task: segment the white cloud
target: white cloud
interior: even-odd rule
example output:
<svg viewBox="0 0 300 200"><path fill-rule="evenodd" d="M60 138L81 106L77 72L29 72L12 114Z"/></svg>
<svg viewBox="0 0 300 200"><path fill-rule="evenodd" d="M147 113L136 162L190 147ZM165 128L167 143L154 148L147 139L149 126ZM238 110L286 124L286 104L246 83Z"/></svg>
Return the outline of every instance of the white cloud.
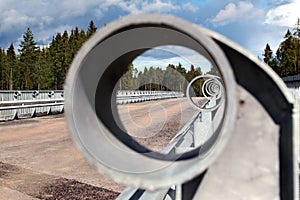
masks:
<svg viewBox="0 0 300 200"><path fill-rule="evenodd" d="M154 2L150 3L149 3L145 1L144 2L142 7L142 11L145 12L157 12L161 13L179 9L179 7L172 4L171 1L163 2L160 0L155 0Z"/></svg>
<svg viewBox="0 0 300 200"><path fill-rule="evenodd" d="M91 13L93 13L95 7L104 2L104 0L75 0L77 1L71 0L62 0L64 1L59 0L55 0L56 4L59 5L58 10L60 10L61 14L57 16L62 16L63 18L74 17L78 17L83 16L90 12ZM56 5L52 1L51 5L54 6Z"/></svg>
<svg viewBox="0 0 300 200"><path fill-rule="evenodd" d="M198 11L198 7L194 5L189 2L188 3L184 3L182 6L183 10L191 11L192 13L196 13Z"/></svg>
<svg viewBox="0 0 300 200"><path fill-rule="evenodd" d="M35 33L34 33L36 38L38 38L38 40L43 42L43 44L47 44L51 42L52 36L57 34L59 31L62 35L63 33L63 31L67 30L70 35L70 33L72 28L75 28L68 25L59 25L55 27L51 27L43 29L42 30Z"/></svg>
<svg viewBox="0 0 300 200"><path fill-rule="evenodd" d="M31 24L37 20L33 17L28 16L21 13L13 9L3 11L0 15L0 32L5 31L11 31L17 28L19 24Z"/></svg>
<svg viewBox="0 0 300 200"><path fill-rule="evenodd" d="M24 1L14 0L0 0L0 34L2 39L1 44L10 43L10 41L17 41L18 37L29 27L32 29L37 41L44 41L47 33L54 33L58 31L61 32L65 30L58 30L58 28L63 28L68 24L74 28L77 25L82 27L82 23L87 23L83 26L88 26L87 21L96 19L98 21L105 17L113 6L123 14L156 13L167 13L179 10L179 6L172 3L171 0L75 0L28 0ZM116 13L112 13L112 16L116 17ZM187 8L190 5L186 5ZM52 35L47 36L51 37Z"/></svg>
<svg viewBox="0 0 300 200"><path fill-rule="evenodd" d="M300 11L299 13L300 5L300 0L295 0L292 2L287 4L281 5L272 9L267 12L266 17L265 23L267 24L279 26L292 27L296 22L298 17L299 19L300 17Z"/></svg>
<svg viewBox="0 0 300 200"><path fill-rule="evenodd" d="M116 6L129 13L130 14L150 13L164 13L179 9L179 7L173 4L170 0L167 1L157 0L152 1L136 0L127 1L123 0L107 0L102 4L101 4L99 8L102 9L106 9L111 6Z"/></svg>
<svg viewBox="0 0 300 200"><path fill-rule="evenodd" d="M150 50L150 51L161 50L171 53L171 54L175 56L169 57L160 57L158 54L158 57L152 57L146 56L143 54L135 59L133 62L134 66L138 68L138 70L143 71L144 66L145 67L152 67L150 66L159 67L165 69L168 65L169 64L178 65L178 63L180 63L188 70L189 70L191 65L193 65L196 67L200 67L203 72L205 72L209 71L212 65L210 61L205 58L204 56L193 50L182 46L168 45L166 46L161 46Z"/></svg>
<svg viewBox="0 0 300 200"><path fill-rule="evenodd" d="M236 4L234 3L230 3L226 5L224 9L220 10L216 16L210 20L214 25L218 26L218 25L222 26L230 23L243 20L247 20L257 18L262 16L264 12L260 9L256 9L251 2L241 1Z"/></svg>

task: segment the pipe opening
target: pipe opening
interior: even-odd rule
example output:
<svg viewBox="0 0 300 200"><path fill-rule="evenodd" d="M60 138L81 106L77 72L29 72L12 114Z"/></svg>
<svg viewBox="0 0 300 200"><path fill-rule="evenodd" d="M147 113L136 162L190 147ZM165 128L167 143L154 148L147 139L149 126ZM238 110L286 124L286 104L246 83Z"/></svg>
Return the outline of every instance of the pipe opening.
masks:
<svg viewBox="0 0 300 200"><path fill-rule="evenodd" d="M76 57L69 72L66 84L65 97L66 114L70 131L75 142L91 164L117 181L123 183L130 179L133 186L152 189L184 182L207 169L221 152L228 140L233 126L235 114L235 100L228 97L235 97L235 89L234 78L228 61L222 51L213 40L206 36L205 32L188 23L175 18L147 15L140 18L131 17L106 26L92 37L84 46ZM219 70L221 86L212 81L203 92L197 82L187 90L191 98L201 98L209 100L218 92L218 87L223 87L224 100L222 106L210 112L210 116L203 117L209 113L200 111L202 104L196 107L189 103L188 96L185 95L189 82L200 74L195 74L189 78L178 70L170 68L169 73L165 76L167 81L172 76L178 76L168 83L159 81L158 77L166 73L144 76L152 79L141 81L130 86L130 82L139 81L128 66L135 65L139 59L156 54L161 55L166 52L170 58L177 57L182 58L187 57L194 53L201 60L207 62L208 66ZM130 96L131 101L142 101L138 98L153 98L158 91L173 92L180 103L173 105L175 109L181 109L179 116L167 112L168 106L158 103L164 100L156 100L156 105L151 108L145 109L149 121L144 123L133 121L134 127L129 127L128 120L136 115L134 111L129 111L123 115L119 107L132 105L121 103L120 96ZM175 138L156 149L142 141L149 137L159 140L158 134L164 135L168 116L172 116L170 123L179 120L179 125L172 133L169 139ZM182 138L175 134L186 128L191 129L184 134L189 135L191 131L201 133L191 137L190 145L185 146L176 145L183 142ZM186 71L191 71L191 65L197 68L196 60L184 59L189 61ZM202 120L211 119L217 120L218 126L212 126ZM195 123L188 125L183 119L185 114L187 120L192 119ZM130 77L126 87L130 87L130 90L124 89L125 83L123 78ZM205 129L212 130L204 138L201 132ZM185 113L184 109L191 109L195 115ZM173 142L173 147L168 150L163 149ZM176 52L176 49L188 51L188 53ZM130 128L136 128L140 128L134 133ZM145 134L145 129L150 130L150 135ZM158 63L161 58L153 56ZM200 91L207 96L200 96ZM138 105L144 102L133 102Z"/></svg>

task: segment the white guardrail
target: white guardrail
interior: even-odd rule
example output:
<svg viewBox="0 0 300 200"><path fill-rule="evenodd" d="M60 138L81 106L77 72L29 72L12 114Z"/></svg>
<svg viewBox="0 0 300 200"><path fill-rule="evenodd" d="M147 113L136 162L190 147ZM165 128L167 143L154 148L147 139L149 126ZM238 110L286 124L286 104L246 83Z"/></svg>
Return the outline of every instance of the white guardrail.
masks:
<svg viewBox="0 0 300 200"><path fill-rule="evenodd" d="M218 137L215 134L217 129L219 129L222 124L222 120L224 116L224 112L225 106L223 94L223 88L221 88L221 83L214 76L212 79L208 79L202 86L203 91L206 95L208 92L210 97L205 95L207 99L199 108L200 111L195 114L191 119L175 136L169 143L160 153L164 153L162 154L177 156L182 154L193 150L205 144L209 140L213 137ZM174 185L169 188L162 189L154 191L150 191L142 190L138 188L134 188L128 187L118 196L117 200L126 200L130 199L147 200L170 200L181 199L180 197L182 196L181 185L178 186ZM190 84L195 80L199 78L195 78Z"/></svg>
<svg viewBox="0 0 300 200"><path fill-rule="evenodd" d="M34 90L12 91L8 90L2 91L0 89L0 121L12 120L20 118L26 118L49 114L56 113L60 113L64 112L64 94L63 90L58 90L54 91L48 90L44 90L40 91ZM185 96L182 92L166 91L133 91L123 90L121 91L117 91L117 95L116 104L122 104L135 103L139 102L157 100L172 98L177 98Z"/></svg>
<svg viewBox="0 0 300 200"><path fill-rule="evenodd" d="M203 104L202 108L210 108L220 103L220 106L216 110L209 112L199 112L194 115L191 119L177 134L170 142L167 147L165 147L161 153L168 154L175 154L179 155L183 153L194 149L200 146L206 142L215 132L221 125L223 115L225 106L224 102L212 98ZM178 187L174 185L172 187L154 191L148 191L135 188L128 187L118 196L117 200L126 200L130 199L147 200L176 200L175 196L181 196L180 186Z"/></svg>
<svg viewBox="0 0 300 200"><path fill-rule="evenodd" d="M64 94L62 90L58 90L54 91L48 90L39 91L35 90L24 90L20 91L2 90L0 93L0 121L12 120L20 118L26 118L55 113L62 113L64 110Z"/></svg>

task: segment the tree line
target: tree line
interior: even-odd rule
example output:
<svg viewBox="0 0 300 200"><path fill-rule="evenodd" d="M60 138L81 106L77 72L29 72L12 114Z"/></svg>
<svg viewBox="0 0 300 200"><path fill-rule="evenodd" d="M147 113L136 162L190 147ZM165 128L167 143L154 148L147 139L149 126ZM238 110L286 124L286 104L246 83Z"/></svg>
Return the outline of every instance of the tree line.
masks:
<svg viewBox="0 0 300 200"><path fill-rule="evenodd" d="M17 53L12 43L7 50L0 48L0 90L62 90L63 88L67 72L75 55L85 41L98 30L93 21L90 21L86 31L77 27L71 30L70 36L66 29L62 34L60 32L53 36L50 44L41 48L37 44L32 31L29 27L23 35ZM170 64L164 69L155 66L145 67L143 71L138 71L133 64L129 65L126 73L122 77L117 85L118 89L129 90L147 90L178 91L185 92L188 82L197 76L202 74L201 68L191 65L190 70L186 70L179 62L177 66ZM195 84L194 89L197 93L201 93L200 86L201 84L199 80L199 84ZM210 73L215 74L218 72L212 68Z"/></svg>
<svg viewBox="0 0 300 200"><path fill-rule="evenodd" d="M35 41L33 33L29 27L24 34L16 53L15 47L12 43L7 50L0 48L0 90L41 90L45 89L58 90L63 89L65 78L72 61L78 51L84 42L96 32L97 28L91 20L86 31L77 27L71 30L70 36L66 29L62 34L58 33L52 37L50 44L44 47L40 48ZM119 89L126 89L157 90L170 90L183 91L186 86L188 81L202 73L200 68L195 69L193 65L188 72L180 63L176 66L169 64L164 70L153 66L148 68L144 68L144 71L139 71L132 65L128 66L128 71L122 78L119 83ZM266 63L281 77L300 74L300 19L298 19L296 24L293 28L292 31L288 29L284 37L284 41L280 44L275 54L268 43L263 54L263 61ZM214 73L214 68L210 73Z"/></svg>
<svg viewBox="0 0 300 200"><path fill-rule="evenodd" d="M282 77L300 74L300 19L298 18L297 22L293 28L292 30L288 29L284 37L284 39L280 44L278 48L275 53L275 55L269 44L267 42L263 55L263 61L269 65L278 75Z"/></svg>
<svg viewBox="0 0 300 200"><path fill-rule="evenodd" d="M188 85L191 80L198 76L203 75L200 67L196 67L192 64L188 70L179 63L176 65L170 64L164 69L157 67L145 67L142 71L138 71L132 64L128 66L128 70L120 79L117 85L117 89L122 90L144 90L151 91L155 90L160 91L177 91L185 93ZM202 96L201 88L204 81L204 79L198 79L192 86L194 95L198 96ZM206 72L207 74L218 75L220 74L216 68L212 67L209 72Z"/></svg>
<svg viewBox="0 0 300 200"><path fill-rule="evenodd" d="M59 90L63 89L65 78L68 70L75 55L85 41L95 33L97 29L93 21L90 21L89 25L86 31L77 27L71 30L70 36L66 29L63 34L59 33L52 37L52 41L48 46L40 48L35 41L33 33L29 27L24 34L19 46L18 53L17 55L14 45L12 43L6 51L2 48L0 48L0 90L42 90L44 89Z"/></svg>

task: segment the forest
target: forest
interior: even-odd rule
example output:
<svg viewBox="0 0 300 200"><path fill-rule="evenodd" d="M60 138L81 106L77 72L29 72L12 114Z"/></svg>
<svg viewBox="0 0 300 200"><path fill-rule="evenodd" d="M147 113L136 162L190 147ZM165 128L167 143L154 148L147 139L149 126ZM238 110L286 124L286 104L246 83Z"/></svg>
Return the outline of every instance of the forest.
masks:
<svg viewBox="0 0 300 200"><path fill-rule="evenodd" d="M263 55L263 61L269 65L280 77L282 77L300 74L300 20L299 17L296 23L292 29L288 29L283 39L275 53L273 51L268 43L266 45Z"/></svg>
<svg viewBox="0 0 300 200"><path fill-rule="evenodd" d="M50 44L41 48L36 42L32 31L29 27L24 33L17 51L12 43L7 50L0 48L0 90L59 90L63 89L65 79L69 68L74 57L85 41L91 37L98 29L91 20L86 30L75 27L70 33L66 30L62 33L58 33L52 37ZM170 64L163 69L155 66L145 67L143 71L138 71L136 67L131 64L130 66L123 66L128 68L127 73L124 74L117 85L118 89L129 90L129 89L150 90L167 90L184 91L188 83L195 77L202 74L200 66L182 66L179 62L177 66ZM277 50L275 54L268 43L262 54L264 63L265 62L281 77L300 74L300 33L299 26L300 22L298 18L297 24L290 30L288 30ZM213 74L218 74L217 70L212 68L208 73Z"/></svg>

